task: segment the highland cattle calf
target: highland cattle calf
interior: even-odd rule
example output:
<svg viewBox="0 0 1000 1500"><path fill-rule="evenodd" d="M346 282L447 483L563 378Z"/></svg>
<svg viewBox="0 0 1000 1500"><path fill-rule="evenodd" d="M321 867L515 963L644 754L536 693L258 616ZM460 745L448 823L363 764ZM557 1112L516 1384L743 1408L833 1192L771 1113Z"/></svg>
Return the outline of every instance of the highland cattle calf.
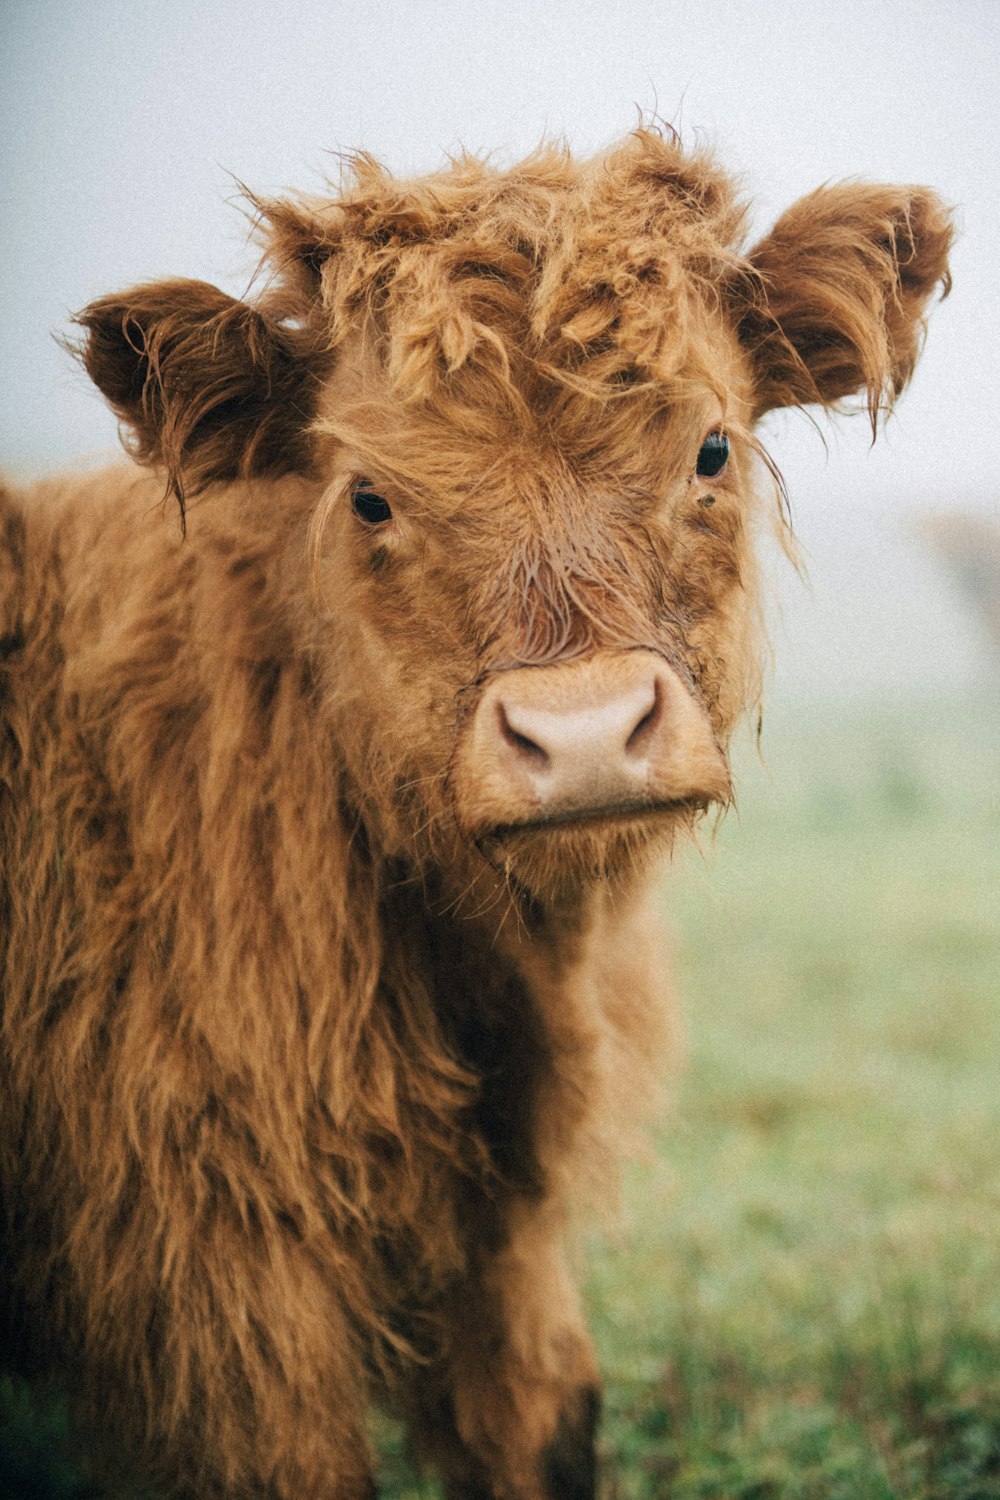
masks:
<svg viewBox="0 0 1000 1500"><path fill-rule="evenodd" d="M418 1458L439 1472L451 1500L584 1500L594 1494L598 1374L562 1249L571 1197L609 1168L652 1079L671 1018L651 901L661 859L705 809L731 799L726 743L759 690L753 527L777 507L753 426L768 409L866 394L874 420L912 373L929 297L947 280L948 217L927 189L852 184L823 188L796 204L752 250L731 183L712 161L645 130L589 162L549 148L505 172L465 157L437 175L400 182L362 156L337 197L258 202L267 272L252 303L183 279L139 286L84 310L78 351L140 462L0 497L0 1222L7 1357L58 1374L76 1394L80 1433L102 1431L171 1496L352 1500L375 1493L365 1409L372 1399L403 1414Z"/></svg>

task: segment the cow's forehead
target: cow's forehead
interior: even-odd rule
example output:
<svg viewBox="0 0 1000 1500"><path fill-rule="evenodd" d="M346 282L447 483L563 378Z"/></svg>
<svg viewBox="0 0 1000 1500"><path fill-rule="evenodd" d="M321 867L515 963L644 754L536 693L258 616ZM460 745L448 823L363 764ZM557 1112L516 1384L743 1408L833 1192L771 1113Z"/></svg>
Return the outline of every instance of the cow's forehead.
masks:
<svg viewBox="0 0 1000 1500"><path fill-rule="evenodd" d="M286 201L265 206L273 261L282 275L297 266L312 298L306 313L334 349L360 339L378 361L393 401L418 405L440 399L512 416L518 406L571 428L580 421L587 401L611 406L638 388L726 387L719 346L724 333L720 287L738 264L743 211L729 178L705 155L685 155L675 143L644 130L603 155L580 163L561 148L548 147L506 172L478 159L461 157L447 171L403 182L364 157L355 162L353 176L335 199Z"/></svg>
<svg viewBox="0 0 1000 1500"><path fill-rule="evenodd" d="M747 409L739 394L740 362L721 344L711 382L695 377L663 384L650 380L612 395L524 375L523 386L472 363L439 382L432 394L419 401L400 401L384 357L358 336L346 343L321 395L313 431L329 445L329 457L339 470L375 476L428 497L460 496L490 505L501 496L569 495L576 491L643 494L659 492L675 477L690 471L699 445L709 431L722 426L735 430L743 427Z"/></svg>

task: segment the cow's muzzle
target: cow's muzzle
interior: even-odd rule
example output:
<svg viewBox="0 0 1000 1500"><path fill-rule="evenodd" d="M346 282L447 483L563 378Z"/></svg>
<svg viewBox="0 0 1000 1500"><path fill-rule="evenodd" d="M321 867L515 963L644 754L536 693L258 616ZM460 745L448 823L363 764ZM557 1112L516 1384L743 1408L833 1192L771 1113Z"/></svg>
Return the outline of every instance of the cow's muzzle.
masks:
<svg viewBox="0 0 1000 1500"><path fill-rule="evenodd" d="M650 650L635 650L597 655L556 666L507 670L491 675L459 739L451 777L459 826L474 840L577 824L614 824L678 810L688 812L730 799L729 770L707 714L665 659Z"/></svg>

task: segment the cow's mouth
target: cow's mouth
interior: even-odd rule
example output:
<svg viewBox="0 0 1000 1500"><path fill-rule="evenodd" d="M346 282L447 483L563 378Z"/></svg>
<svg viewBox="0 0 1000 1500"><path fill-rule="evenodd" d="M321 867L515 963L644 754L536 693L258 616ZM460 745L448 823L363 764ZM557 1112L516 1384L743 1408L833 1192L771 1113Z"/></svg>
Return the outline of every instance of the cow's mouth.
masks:
<svg viewBox="0 0 1000 1500"><path fill-rule="evenodd" d="M652 802L602 805L584 810L562 811L495 825L480 832L473 840L483 860L513 885L536 897L561 896L604 881L619 881L643 869L671 848L676 838L689 835L712 799L691 796Z"/></svg>
<svg viewBox="0 0 1000 1500"><path fill-rule="evenodd" d="M476 837L477 845L499 844L522 837L541 835L553 830L570 830L611 832L628 825L640 825L652 820L673 818L677 814L695 817L706 811L711 802L710 797L688 796L654 801L647 800L607 804L592 808L573 808L552 811L539 816L497 825Z"/></svg>

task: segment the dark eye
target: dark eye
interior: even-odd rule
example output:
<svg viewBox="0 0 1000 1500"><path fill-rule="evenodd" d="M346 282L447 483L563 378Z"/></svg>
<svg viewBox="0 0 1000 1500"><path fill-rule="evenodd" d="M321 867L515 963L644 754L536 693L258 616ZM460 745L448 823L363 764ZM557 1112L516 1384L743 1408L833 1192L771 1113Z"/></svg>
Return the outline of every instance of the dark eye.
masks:
<svg viewBox="0 0 1000 1500"><path fill-rule="evenodd" d="M697 475L705 478L718 476L729 459L730 445L727 435L720 431L708 434L699 451L696 467Z"/></svg>
<svg viewBox="0 0 1000 1500"><path fill-rule="evenodd" d="M392 519L392 510L387 501L373 489L368 480L357 480L352 490L352 506L355 513L361 520L371 525L377 525Z"/></svg>

